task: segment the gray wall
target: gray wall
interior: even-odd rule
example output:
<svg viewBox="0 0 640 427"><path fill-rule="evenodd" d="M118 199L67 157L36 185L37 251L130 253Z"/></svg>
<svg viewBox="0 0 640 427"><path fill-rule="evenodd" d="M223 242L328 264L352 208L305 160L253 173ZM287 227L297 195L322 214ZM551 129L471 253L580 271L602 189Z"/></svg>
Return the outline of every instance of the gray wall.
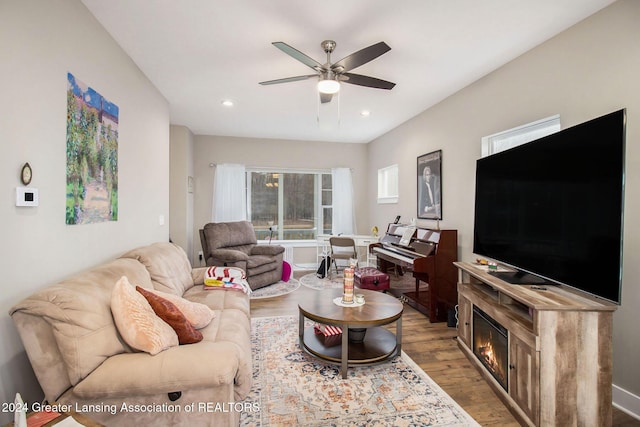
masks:
<svg viewBox="0 0 640 427"><path fill-rule="evenodd" d="M640 304L640 173L640 38L640 1L621 0L462 90L369 144L368 195L371 225L383 225L399 213L405 218L416 217L416 157L434 150L443 149L443 220L440 226L459 229L460 256L464 260L473 260L472 243L475 173L475 162L480 156L481 137L559 113L563 129L621 108L627 107L626 199L625 208L623 302L614 317L614 402L628 396L634 405L634 412L640 415L640 370L637 364L640 333L636 320ZM376 205L376 169L397 162L401 167L401 196L398 205ZM431 221L420 221L423 226L436 225Z"/></svg>
<svg viewBox="0 0 640 427"><path fill-rule="evenodd" d="M160 214L169 220L169 112L168 103L78 0L1 0L0 6L0 181L2 185L0 201L0 222L2 241L0 248L0 269L2 276L0 299L0 326L2 341L0 348L0 402L12 402L16 391L31 402L42 398L20 340L8 313L10 306L37 289L112 258L133 247L168 239L168 222L159 226ZM119 136L119 221L100 224L65 226L66 169L66 105L67 71L91 86L120 107ZM35 208L19 208L15 206L15 188L22 185L19 179L21 166L28 160L34 171L31 187L39 189L40 205ZM0 413L0 425L12 420L12 414Z"/></svg>
<svg viewBox="0 0 640 427"><path fill-rule="evenodd" d="M182 247L186 252L190 260L194 261L193 250L194 236L193 232L194 206L194 193L188 192L188 179L194 177L194 137L190 130L183 126L171 125L170 130L170 236L172 241Z"/></svg>

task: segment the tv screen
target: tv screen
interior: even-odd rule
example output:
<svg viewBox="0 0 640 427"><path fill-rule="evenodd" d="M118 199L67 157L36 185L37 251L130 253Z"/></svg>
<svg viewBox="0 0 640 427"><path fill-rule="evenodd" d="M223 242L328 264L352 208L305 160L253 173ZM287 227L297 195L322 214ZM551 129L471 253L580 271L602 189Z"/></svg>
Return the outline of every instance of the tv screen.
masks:
<svg viewBox="0 0 640 427"><path fill-rule="evenodd" d="M477 160L473 251L477 254L516 268L516 273L499 276L510 283L545 283L566 285L619 304L621 296L623 210L624 195L624 168L626 111L623 109L514 148Z"/></svg>

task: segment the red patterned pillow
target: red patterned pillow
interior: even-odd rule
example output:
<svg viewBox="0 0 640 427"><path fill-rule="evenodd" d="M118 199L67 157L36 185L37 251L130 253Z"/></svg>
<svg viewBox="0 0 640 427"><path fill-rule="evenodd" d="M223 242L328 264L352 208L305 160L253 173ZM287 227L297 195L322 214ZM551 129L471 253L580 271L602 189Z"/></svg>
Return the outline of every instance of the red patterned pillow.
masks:
<svg viewBox="0 0 640 427"><path fill-rule="evenodd" d="M136 290L144 296L156 314L160 318L172 327L178 336L179 344L190 344L199 342L203 340L203 334L193 327L193 326L173 303L136 285Z"/></svg>

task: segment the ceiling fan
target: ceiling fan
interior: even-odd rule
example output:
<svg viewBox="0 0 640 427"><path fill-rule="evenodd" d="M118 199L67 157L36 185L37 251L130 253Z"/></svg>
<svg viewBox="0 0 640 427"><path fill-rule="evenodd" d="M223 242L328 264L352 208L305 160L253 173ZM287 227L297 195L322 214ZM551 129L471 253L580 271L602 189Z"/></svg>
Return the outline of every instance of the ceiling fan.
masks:
<svg viewBox="0 0 640 427"><path fill-rule="evenodd" d="M317 77L321 103L330 102L334 94L339 91L341 82L374 88L390 90L394 87L395 83L368 76L348 72L373 60L392 49L384 42L380 42L360 50L332 64L330 57L336 46L336 42L332 40L325 40L320 44L327 56L326 64L322 64L283 42L272 42L273 45L292 57L316 71L316 74L305 75L260 82L261 85L267 85L292 82Z"/></svg>

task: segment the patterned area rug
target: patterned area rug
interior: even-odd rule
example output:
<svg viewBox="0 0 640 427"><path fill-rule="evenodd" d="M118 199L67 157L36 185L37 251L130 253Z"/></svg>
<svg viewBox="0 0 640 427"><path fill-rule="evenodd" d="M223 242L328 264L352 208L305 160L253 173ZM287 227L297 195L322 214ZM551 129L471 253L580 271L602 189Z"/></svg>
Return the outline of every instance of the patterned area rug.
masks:
<svg viewBox="0 0 640 427"><path fill-rule="evenodd" d="M288 282L280 281L271 285L266 286L262 288L256 290L251 293L251 299L257 299L270 298L284 295L292 292L296 290L300 287L300 283L297 279L290 278Z"/></svg>
<svg viewBox="0 0 640 427"><path fill-rule="evenodd" d="M479 426L476 422L419 367L404 353L388 362L377 365L349 368L348 378L343 380L337 366L323 363L301 351L298 345L297 316L252 318L253 378L253 387L244 404L260 410L242 413L240 425L244 427L293 426Z"/></svg>
<svg viewBox="0 0 640 427"><path fill-rule="evenodd" d="M342 273L338 274L334 273L331 275L322 279L318 277L315 272L303 276L299 279L301 284L312 289L319 290L338 288L342 287L344 278Z"/></svg>

